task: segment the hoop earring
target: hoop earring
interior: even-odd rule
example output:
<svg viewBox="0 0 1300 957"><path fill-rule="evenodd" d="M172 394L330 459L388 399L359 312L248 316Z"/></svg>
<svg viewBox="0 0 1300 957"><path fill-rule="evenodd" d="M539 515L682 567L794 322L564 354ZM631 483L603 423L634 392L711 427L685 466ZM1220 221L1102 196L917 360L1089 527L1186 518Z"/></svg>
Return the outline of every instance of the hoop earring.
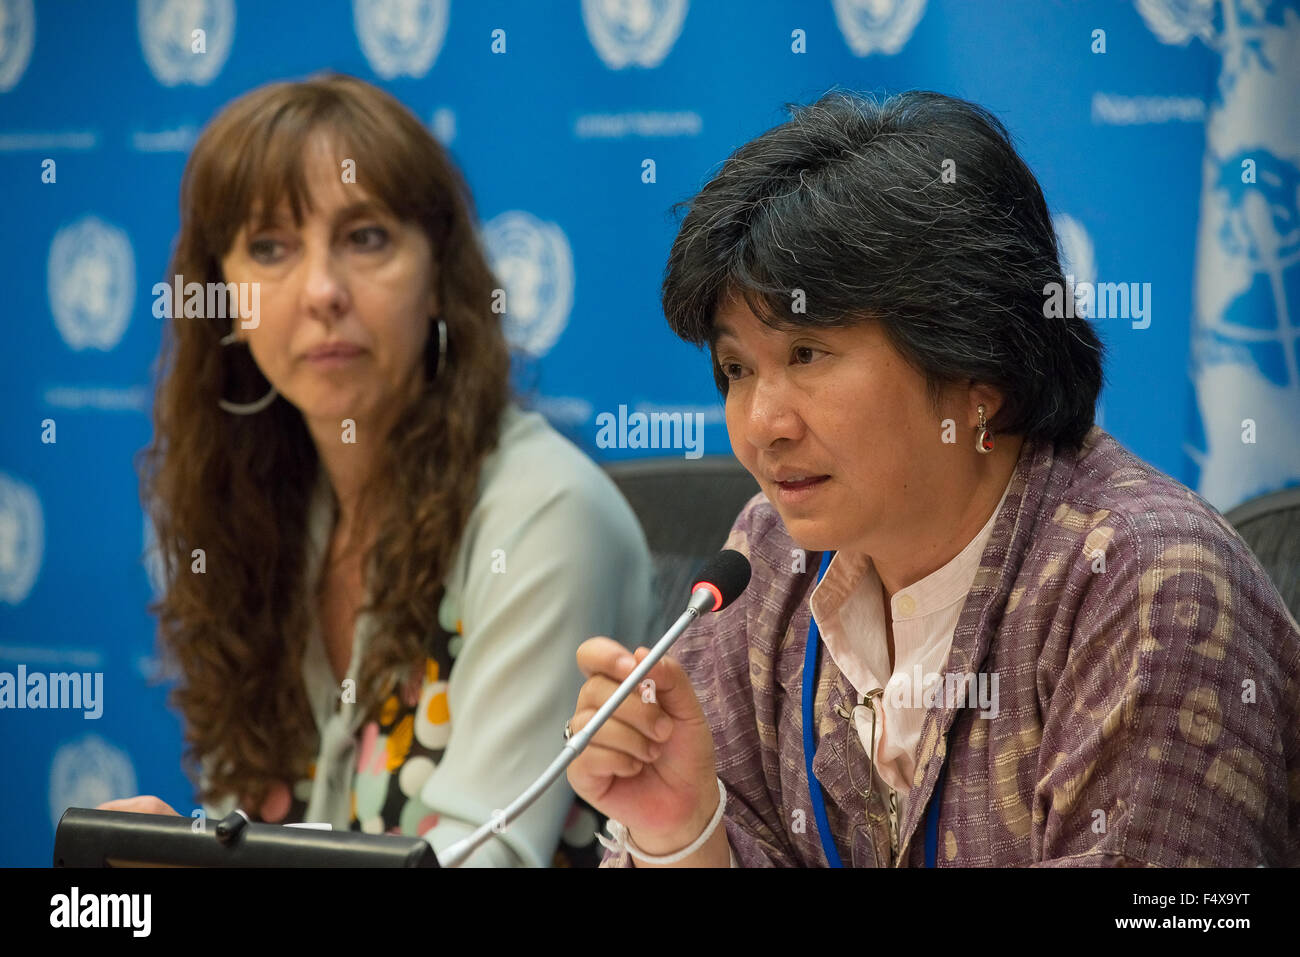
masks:
<svg viewBox="0 0 1300 957"><path fill-rule="evenodd" d="M445 368L447 347L447 329L445 321L441 318L437 318L438 344L439 349L437 362L435 372L435 380L441 379Z"/></svg>
<svg viewBox="0 0 1300 957"><path fill-rule="evenodd" d="M219 407L228 412L238 415L249 415L257 413L268 407L278 395L277 389L273 385L270 391L260 399L250 403L235 403L219 398L218 403ZM220 345L224 346L239 343L236 333L232 332L220 340Z"/></svg>
<svg viewBox="0 0 1300 957"><path fill-rule="evenodd" d="M979 423L977 427L975 446L977 451L982 454L992 453L994 446L992 432L986 425L985 416L985 406L981 404L978 408Z"/></svg>

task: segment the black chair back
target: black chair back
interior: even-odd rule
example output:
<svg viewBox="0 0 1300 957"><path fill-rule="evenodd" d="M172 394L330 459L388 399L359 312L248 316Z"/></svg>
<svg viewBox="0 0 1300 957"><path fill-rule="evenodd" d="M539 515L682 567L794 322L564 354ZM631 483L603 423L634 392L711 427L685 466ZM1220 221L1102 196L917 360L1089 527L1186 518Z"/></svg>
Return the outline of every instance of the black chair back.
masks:
<svg viewBox="0 0 1300 957"><path fill-rule="evenodd" d="M645 459L608 464L606 470L632 507L645 533L655 568L656 611L648 630L648 643L656 641L684 609L695 574L707 560L723 546L735 519L747 501L760 490L755 480L733 456L707 456L699 459L667 458Z"/></svg>
<svg viewBox="0 0 1300 957"><path fill-rule="evenodd" d="M1225 513L1225 517L1254 553L1295 619L1300 620L1300 486L1267 494L1244 503Z"/></svg>

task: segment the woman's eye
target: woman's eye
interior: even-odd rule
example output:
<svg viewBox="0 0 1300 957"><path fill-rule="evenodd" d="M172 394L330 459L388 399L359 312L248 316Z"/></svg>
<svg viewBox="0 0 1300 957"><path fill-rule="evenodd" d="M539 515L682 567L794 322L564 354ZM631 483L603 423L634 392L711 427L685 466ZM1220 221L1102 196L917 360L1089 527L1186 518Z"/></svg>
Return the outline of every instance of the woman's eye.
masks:
<svg viewBox="0 0 1300 957"><path fill-rule="evenodd" d="M800 364L808 364L812 362L817 355L824 354L822 350L807 346L798 346L793 351L793 355L796 361Z"/></svg>
<svg viewBox="0 0 1300 957"><path fill-rule="evenodd" d="M387 230L379 226L368 226L354 231L350 236L355 240L362 238L357 244L364 249L378 249L383 247L389 238ZM362 237L369 237L368 241Z"/></svg>
<svg viewBox="0 0 1300 957"><path fill-rule="evenodd" d="M725 377L729 379L737 379L742 376L744 367L740 364L735 362L724 362L720 363L720 367Z"/></svg>
<svg viewBox="0 0 1300 957"><path fill-rule="evenodd" d="M277 248L281 245L278 241L267 239L254 239L248 245L248 251L250 256L255 260L264 262L274 257Z"/></svg>

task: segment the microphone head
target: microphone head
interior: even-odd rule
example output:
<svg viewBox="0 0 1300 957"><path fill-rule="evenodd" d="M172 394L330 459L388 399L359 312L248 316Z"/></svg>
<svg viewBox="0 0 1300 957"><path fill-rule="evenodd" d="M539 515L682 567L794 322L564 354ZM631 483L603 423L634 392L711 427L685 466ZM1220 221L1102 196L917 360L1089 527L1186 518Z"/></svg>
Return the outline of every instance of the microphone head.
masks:
<svg viewBox="0 0 1300 957"><path fill-rule="evenodd" d="M749 561L740 552L730 549L723 549L704 566L692 588L692 593L701 588L706 588L714 595L715 601L712 611L719 611L728 606L745 591L752 575Z"/></svg>

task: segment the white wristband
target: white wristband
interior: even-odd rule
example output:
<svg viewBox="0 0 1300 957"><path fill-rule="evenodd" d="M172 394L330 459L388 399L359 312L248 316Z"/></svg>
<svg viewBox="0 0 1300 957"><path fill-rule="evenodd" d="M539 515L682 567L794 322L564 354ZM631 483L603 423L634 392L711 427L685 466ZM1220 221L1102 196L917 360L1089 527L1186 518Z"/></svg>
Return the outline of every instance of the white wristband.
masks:
<svg viewBox="0 0 1300 957"><path fill-rule="evenodd" d="M718 806L711 820L701 835L685 848L670 855L658 856L646 854L633 844L625 824L609 818L606 826L610 836L610 840L597 833L597 839L602 846L617 853L620 866L626 863L626 858L628 854L647 863L664 865L678 862L694 853L707 842L724 816L726 801L726 792L722 780L718 778L719 799Z"/></svg>

